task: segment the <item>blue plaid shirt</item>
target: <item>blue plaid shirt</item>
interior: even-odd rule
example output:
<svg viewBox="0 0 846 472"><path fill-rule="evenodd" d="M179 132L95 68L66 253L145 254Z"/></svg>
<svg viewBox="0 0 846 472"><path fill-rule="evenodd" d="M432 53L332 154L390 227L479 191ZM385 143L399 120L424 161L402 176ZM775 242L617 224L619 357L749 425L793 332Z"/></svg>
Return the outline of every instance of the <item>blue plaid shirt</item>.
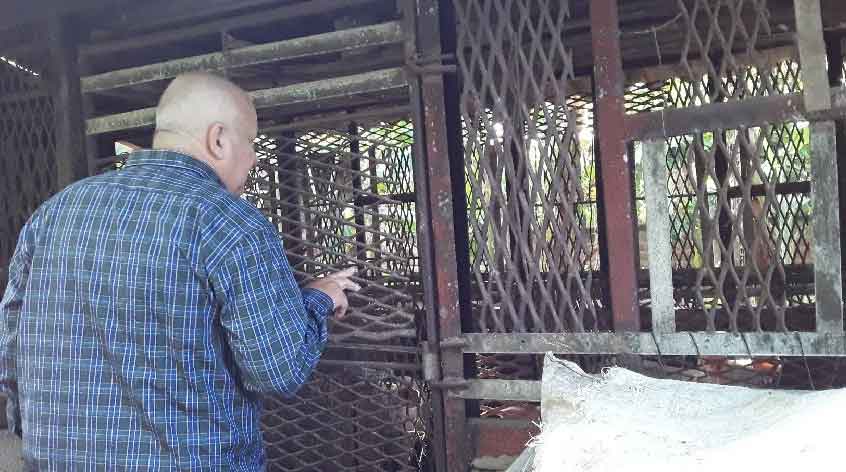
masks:
<svg viewBox="0 0 846 472"><path fill-rule="evenodd" d="M193 469L262 470L265 464L257 393L292 393L305 382L318 360L327 339L326 318L334 308L327 294L297 286L276 230L253 205L228 193L211 168L187 156L167 151L139 151L130 156L124 169L80 181L55 196L36 211L22 231L10 268L9 281L0 308L0 388L9 398L8 410L22 431L25 461L30 468L72 470L142 470Z"/></svg>

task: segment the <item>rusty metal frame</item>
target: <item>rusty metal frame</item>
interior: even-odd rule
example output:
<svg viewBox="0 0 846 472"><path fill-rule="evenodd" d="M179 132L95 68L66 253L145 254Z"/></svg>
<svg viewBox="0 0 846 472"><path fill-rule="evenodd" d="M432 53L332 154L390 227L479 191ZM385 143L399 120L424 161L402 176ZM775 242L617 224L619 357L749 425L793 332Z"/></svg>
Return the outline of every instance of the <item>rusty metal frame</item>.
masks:
<svg viewBox="0 0 846 472"><path fill-rule="evenodd" d="M799 93L753 97L738 101L710 104L688 109L669 109L626 116L625 122L626 136L628 140L643 140L670 137L698 133L717 128L735 128L741 126L753 127L769 123L789 121L813 121L836 120L846 117L846 87L830 87L831 108L814 111L806 109L804 96Z"/></svg>
<svg viewBox="0 0 846 472"><path fill-rule="evenodd" d="M428 336L426 351L430 359L423 364L430 366L426 378L435 389L433 402L439 399L440 418L434 446L438 470L464 470L469 462L469 434L465 400L444 395L440 387L464 377L463 354L456 349L442 349L441 338L459 336L462 331L459 298L458 269L456 265L456 240L454 224L451 166L448 130L444 119L446 106L444 77L438 73L424 73L413 80L410 88L415 114L415 176L417 196L419 242L421 249L421 270L425 286ZM414 11L414 42L417 56L433 58L441 57L440 6L438 0L408 0L404 3L406 11Z"/></svg>
<svg viewBox="0 0 846 472"><path fill-rule="evenodd" d="M662 164L666 151L665 138L718 129L758 126L787 121L812 121L815 156L821 156L811 181L771 184L776 191L827 194L838 188L831 166L836 164L834 134L825 121L846 118L846 88L825 84L822 94L831 102L822 108L813 104L820 94L811 99L802 94L777 94L724 103L713 103L695 107L625 115L622 88L626 80L618 61L620 55L615 1L598 0L590 2L596 90L596 121L603 178L605 219L609 226L607 243L610 250L625 254L623 258L609 256L610 287L616 332L566 333L468 333L442 341L442 346L460 346L463 353L518 354L553 352L571 354L695 355L706 356L846 356L846 338L842 334L842 300L839 270L826 283L833 295L829 303L821 299L817 310L829 310L830 323L814 332L676 332L667 214L666 169ZM635 265L629 259L634 252L634 239L628 227L633 214L629 192L631 172L627 164L626 142L644 141L646 187L658 193L647 196L648 228L650 253L665 257L650 258L650 288L652 292L652 332L640 332ZM469 399L530 400L535 387L524 381L497 381L471 379L462 384L465 388L449 395ZM833 265L841 260L839 225L833 223L841 209L835 200L822 205L823 214L815 224L815 233L826 232L821 244L827 248L815 258L831 259ZM678 75L672 66L659 66L633 75L645 78L657 75L664 79ZM801 46L762 52L769 58L795 58L803 54ZM751 185L747 190L754 196L767 192L765 185ZM737 187L726 190L732 198L739 197L743 189Z"/></svg>
<svg viewBox="0 0 846 472"><path fill-rule="evenodd" d="M608 257L608 266L605 270L609 278L614 327L616 331L638 331L640 327L637 287L636 247L631 167L627 161L635 156L628 156L624 124L625 120L624 76L619 39L618 0L595 0L590 3L590 16L594 63L596 133L599 139L599 161L602 173L601 182Z"/></svg>
<svg viewBox="0 0 846 472"><path fill-rule="evenodd" d="M587 333L553 333L465 334L461 339L463 352L498 353L517 353L608 354L669 355L729 356L810 356L846 356L846 335L808 332L784 333L694 332L659 333L645 332L636 333L591 332Z"/></svg>

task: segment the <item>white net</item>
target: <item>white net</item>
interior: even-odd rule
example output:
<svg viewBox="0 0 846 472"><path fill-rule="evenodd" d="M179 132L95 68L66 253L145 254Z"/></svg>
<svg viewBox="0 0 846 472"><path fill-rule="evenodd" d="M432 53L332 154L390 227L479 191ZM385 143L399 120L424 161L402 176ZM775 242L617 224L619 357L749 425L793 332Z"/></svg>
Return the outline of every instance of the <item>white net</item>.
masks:
<svg viewBox="0 0 846 472"><path fill-rule="evenodd" d="M754 470L783 471L825 469L839 462L839 429L846 419L846 389L813 392L771 390L655 379L618 367L607 368L601 375L588 375L576 364L549 356L545 359L542 384L542 432L535 442L536 455L534 465L537 472L568 471L593 472L620 471L637 472L704 471L743 471Z"/></svg>

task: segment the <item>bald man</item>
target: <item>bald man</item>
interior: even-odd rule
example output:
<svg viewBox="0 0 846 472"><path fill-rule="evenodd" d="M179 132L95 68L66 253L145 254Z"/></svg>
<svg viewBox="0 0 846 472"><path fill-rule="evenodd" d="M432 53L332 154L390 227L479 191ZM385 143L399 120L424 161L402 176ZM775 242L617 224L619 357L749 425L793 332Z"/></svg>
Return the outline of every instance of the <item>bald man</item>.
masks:
<svg viewBox="0 0 846 472"><path fill-rule="evenodd" d="M82 180L63 190L39 208L23 228L11 265L8 285L0 307L0 388L8 397L7 411L12 429L22 435L24 463L30 470L263 470L266 460L259 428L259 393L292 394L307 380L327 341L327 316L344 316L348 303L344 290L358 290L350 271L336 273L299 288L276 230L257 209L239 196L257 159L252 145L257 133L256 112L248 94L223 78L195 73L173 79L158 105L153 149L133 152L122 170Z"/></svg>

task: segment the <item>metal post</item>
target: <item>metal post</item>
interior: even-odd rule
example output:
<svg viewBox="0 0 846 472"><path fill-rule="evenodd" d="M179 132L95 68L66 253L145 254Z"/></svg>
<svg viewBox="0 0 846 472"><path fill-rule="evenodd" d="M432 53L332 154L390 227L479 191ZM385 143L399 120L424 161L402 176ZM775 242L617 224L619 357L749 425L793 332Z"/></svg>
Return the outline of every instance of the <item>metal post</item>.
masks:
<svg viewBox="0 0 846 472"><path fill-rule="evenodd" d="M444 289L445 278L456 281L455 257L450 261L437 256L439 250L445 250L454 255L454 242L449 232L444 230L444 217L451 217L451 212L440 211L437 201L437 190L444 191L444 181L432 182L434 166L447 170L446 183L450 182L445 152L446 140L442 117L444 113L443 82L440 76L429 76L428 81L421 77L410 77L408 81L414 131L413 152L414 180L421 283L423 288L426 323L426 339L423 345L424 378L431 386L458 371L462 353L455 351L442 361L440 341L450 333L461 332L458 320L458 294ZM463 446L466 441L466 414L463 401L448 398L444 389L433 387L431 400L434 432L432 444L435 469L439 472L465 469L467 461ZM428 52L440 51L437 0L403 0L401 5L409 38L406 44L406 52L409 57ZM451 211L451 202L447 201L448 207ZM446 234L446 240L438 237Z"/></svg>
<svg viewBox="0 0 846 472"><path fill-rule="evenodd" d="M455 348L441 349L441 340L458 336L462 333L459 298L459 290L453 206L451 167L448 145L448 130L444 119L446 112L443 77L438 74L424 74L415 80L409 80L415 125L415 188L417 196L418 232L421 251L421 274L423 281L428 322L428 355L435 358L423 364L433 365L426 379L436 385L448 385L451 381L464 379L463 353ZM470 443L467 424L465 400L450 395L435 387L433 397L436 432L434 446L437 471L465 471L470 461L467 448ZM404 5L406 13L414 17L415 24L413 28L415 39L410 52L433 58L441 56L441 44L438 0L408 0Z"/></svg>
<svg viewBox="0 0 846 472"><path fill-rule="evenodd" d="M672 274L672 253L670 237L669 199L667 193L667 167L666 163L667 149L666 140L643 141L643 171L647 220L647 233L649 256L650 291L653 331L657 333L675 333L675 319Z"/></svg>
<svg viewBox="0 0 846 472"><path fill-rule="evenodd" d="M841 86L846 78L843 71L844 55L844 35L840 33L831 35L826 38L829 68L828 72L830 86ZM838 165L837 172L838 180L837 184L838 188L840 235L841 246L846 236L844 229L846 225L846 192L842 191L846 185L846 165ZM834 121L836 136L836 156L846 156L846 123L842 120ZM841 249L841 272L846 263L846 253Z"/></svg>
<svg viewBox="0 0 846 472"><path fill-rule="evenodd" d="M625 127L625 101L623 92L624 78L619 39L620 35L617 0L594 0L590 5L591 30L596 88L595 102L597 134L599 138L599 159L602 170L603 203L605 223L607 231L609 274L614 327L615 331L638 331L640 327L635 260L635 230L630 168L627 162Z"/></svg>
<svg viewBox="0 0 846 472"><path fill-rule="evenodd" d="M811 176L813 211L813 249L816 308L816 331L822 333L842 334L844 325L843 316L841 253L836 143L836 133L834 121L820 121L811 123ZM828 89L829 78L826 73L825 61L826 51L823 37L821 11L819 0L795 0L795 7L798 42L804 87L803 93L805 108L810 112L831 108L832 101Z"/></svg>
<svg viewBox="0 0 846 472"><path fill-rule="evenodd" d="M296 242L303 237L302 213L299 206L306 204L301 199L307 188L303 181L302 170L303 162L297 154L297 131L289 130L279 134L277 140L279 146L277 150L277 168L274 174L275 196L278 200L275 213L280 216L279 229L286 242L286 252L289 262L296 272L306 272L304 254L305 248Z"/></svg>
<svg viewBox="0 0 846 472"><path fill-rule="evenodd" d="M350 165L353 172L352 181L352 186L355 192L364 191L361 173L362 169L360 156L361 152L360 148L359 125L351 121L348 127L348 132L350 136L350 152L352 156ZM365 215L362 206L356 205L354 212L354 220L357 226L355 232L355 241L354 256L357 261L365 261L367 258L367 238L365 229ZM355 204L355 194L351 195L353 203ZM373 165L371 160L369 165ZM359 275L363 277L364 273Z"/></svg>
<svg viewBox="0 0 846 472"><path fill-rule="evenodd" d="M467 203L467 189L465 171L465 161L460 101L461 89L457 74L446 74L441 76L444 84L445 113L444 118L450 169L451 190L453 205L453 222L456 268L464 268L457 271L459 319L461 332L476 331L476 324L473 318L469 219ZM454 3L442 1L440 11L441 53L447 56L456 56L458 47ZM460 360L463 364L463 373L465 378L473 378L477 377L476 354L459 354ZM478 400L464 401L465 417L478 417L480 409ZM465 435L473 434L464 424ZM467 462L473 458L468 456Z"/></svg>
<svg viewBox="0 0 846 472"><path fill-rule="evenodd" d="M48 40L50 59L49 75L52 95L54 100L57 179L57 190L89 175L88 161L85 144L84 119L82 108L82 98L80 90L80 78L78 69L76 39L66 20L53 13L48 19Z"/></svg>

